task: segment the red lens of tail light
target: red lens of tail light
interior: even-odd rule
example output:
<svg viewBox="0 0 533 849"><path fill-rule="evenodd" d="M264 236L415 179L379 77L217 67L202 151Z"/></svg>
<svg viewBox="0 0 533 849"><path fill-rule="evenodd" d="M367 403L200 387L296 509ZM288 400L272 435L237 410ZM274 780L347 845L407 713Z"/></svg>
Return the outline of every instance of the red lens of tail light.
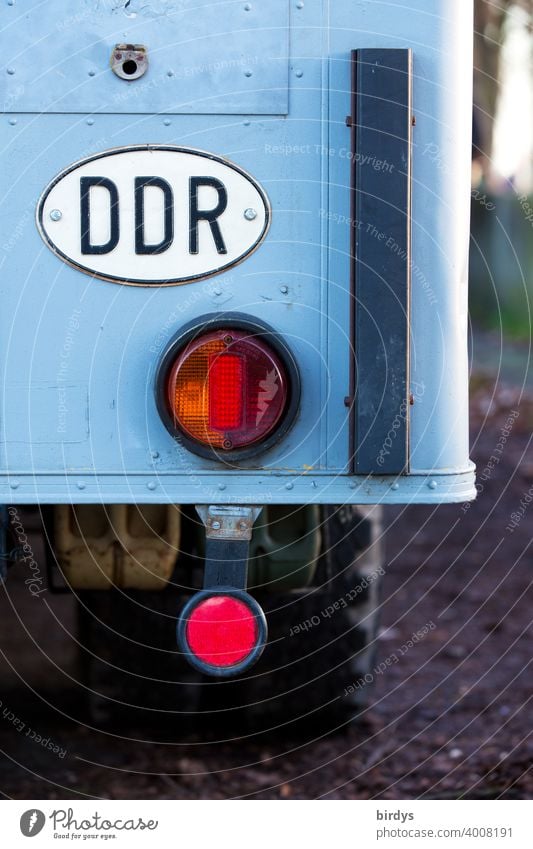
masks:
<svg viewBox="0 0 533 849"><path fill-rule="evenodd" d="M174 428L196 444L224 452L228 452L264 442L276 431L287 409L291 394L291 382L282 357L261 331L224 326L195 336L178 351L166 374L165 396Z"/></svg>
<svg viewBox="0 0 533 849"><path fill-rule="evenodd" d="M264 613L256 600L245 591L230 587L205 589L196 594L187 602L178 619L177 628L177 641L180 649L190 664L205 674L220 677L227 677L241 673L250 668L261 656L267 641L267 625Z"/></svg>
<svg viewBox="0 0 533 849"><path fill-rule="evenodd" d="M216 595L207 598L198 604L192 611L186 627L186 638L190 650L197 659L210 666L226 668L242 663L252 652L256 646L258 637L258 628L256 618L250 607L241 600L227 595Z"/></svg>

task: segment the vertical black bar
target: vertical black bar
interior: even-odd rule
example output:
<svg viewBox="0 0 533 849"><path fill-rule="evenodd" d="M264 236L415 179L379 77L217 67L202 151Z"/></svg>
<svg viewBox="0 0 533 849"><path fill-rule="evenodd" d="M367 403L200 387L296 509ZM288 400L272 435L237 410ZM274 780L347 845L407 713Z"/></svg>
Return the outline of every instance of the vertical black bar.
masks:
<svg viewBox="0 0 533 849"><path fill-rule="evenodd" d="M408 472L409 368L410 225L411 144L411 51L407 49L362 49L352 53L352 107L351 124L353 161L352 188L352 238L351 259L355 398L352 424L354 437L353 461L355 474L398 474Z"/></svg>

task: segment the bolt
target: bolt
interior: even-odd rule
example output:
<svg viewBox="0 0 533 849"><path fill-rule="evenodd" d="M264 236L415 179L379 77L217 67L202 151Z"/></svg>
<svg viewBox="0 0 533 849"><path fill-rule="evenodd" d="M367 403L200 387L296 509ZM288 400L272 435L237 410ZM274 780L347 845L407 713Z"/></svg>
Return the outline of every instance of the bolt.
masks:
<svg viewBox="0 0 533 849"><path fill-rule="evenodd" d="M226 449L231 449L233 446L232 441L229 439L224 439L223 444L223 448Z"/></svg>
<svg viewBox="0 0 533 849"><path fill-rule="evenodd" d="M289 290L289 289L287 285L284 285L280 286L280 292L283 294L287 294Z"/></svg>
<svg viewBox="0 0 533 849"><path fill-rule="evenodd" d="M224 344L229 345L234 341L232 336L228 334L223 338Z"/></svg>
<svg viewBox="0 0 533 849"><path fill-rule="evenodd" d="M154 451L151 452L151 457L154 459L158 459L160 455L159 456L159 452L154 450Z"/></svg>
<svg viewBox="0 0 533 849"><path fill-rule="evenodd" d="M244 214L245 219L249 221L253 221L257 216L257 211L252 208L249 208L245 209Z"/></svg>
<svg viewBox="0 0 533 849"><path fill-rule="evenodd" d="M221 528L221 524L219 521L215 520L211 522L211 526L213 530L218 530Z"/></svg>
<svg viewBox="0 0 533 849"><path fill-rule="evenodd" d="M216 296L220 296L222 293L222 289L221 291L220 287L215 287L213 290L213 294Z"/></svg>
<svg viewBox="0 0 533 849"><path fill-rule="evenodd" d="M285 488L288 490L292 490L294 485L292 485L294 484L290 482L288 483L287 483Z"/></svg>
<svg viewBox="0 0 533 849"><path fill-rule="evenodd" d="M239 522L239 529L243 531L247 530L248 528L248 524L245 520Z"/></svg>
<svg viewBox="0 0 533 849"><path fill-rule="evenodd" d="M121 54L120 52L115 54L115 60L117 60L117 61L122 59L122 52Z"/></svg>
<svg viewBox="0 0 533 849"><path fill-rule="evenodd" d="M62 212L58 209L52 209L50 213L50 218L51 220L56 222L62 219Z"/></svg>

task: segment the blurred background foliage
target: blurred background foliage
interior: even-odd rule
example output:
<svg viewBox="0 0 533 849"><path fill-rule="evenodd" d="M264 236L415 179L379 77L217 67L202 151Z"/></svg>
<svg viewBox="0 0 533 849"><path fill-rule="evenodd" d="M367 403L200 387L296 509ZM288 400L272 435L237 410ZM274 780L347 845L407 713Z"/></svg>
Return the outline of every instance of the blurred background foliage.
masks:
<svg viewBox="0 0 533 849"><path fill-rule="evenodd" d="M529 339L531 328L531 303L533 299L533 76L532 69L533 47L533 0L475 0L473 149L472 154L472 234L470 269L471 315L475 324L484 329L501 328L505 334L520 339Z"/></svg>

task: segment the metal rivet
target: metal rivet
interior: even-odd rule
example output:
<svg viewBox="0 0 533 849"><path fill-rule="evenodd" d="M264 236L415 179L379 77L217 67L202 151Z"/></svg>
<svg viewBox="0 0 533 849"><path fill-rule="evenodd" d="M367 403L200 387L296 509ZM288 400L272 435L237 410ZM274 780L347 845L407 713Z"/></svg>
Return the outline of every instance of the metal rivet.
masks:
<svg viewBox="0 0 533 849"><path fill-rule="evenodd" d="M147 483L147 488L152 491L156 489L157 485L154 481L151 481Z"/></svg>
<svg viewBox="0 0 533 849"><path fill-rule="evenodd" d="M88 118L86 122L88 126L93 126L94 124L94 119L92 118Z"/></svg>
<svg viewBox="0 0 533 849"><path fill-rule="evenodd" d="M7 74L10 75L14 75L15 73L15 69L11 67L7 68Z"/></svg>
<svg viewBox="0 0 533 849"><path fill-rule="evenodd" d="M351 481L349 485L351 489L357 489L359 484L355 481Z"/></svg>
<svg viewBox="0 0 533 849"><path fill-rule="evenodd" d="M167 72L167 76L169 77L173 77L174 75L174 71L171 69L170 68Z"/></svg>
<svg viewBox="0 0 533 849"><path fill-rule="evenodd" d="M285 488L288 490L292 490L294 486L293 483L289 482L290 483L287 483Z"/></svg>
<svg viewBox="0 0 533 849"><path fill-rule="evenodd" d="M255 209L251 208L247 208L244 212L244 216L246 220L250 221L254 220L257 216L257 212Z"/></svg>
<svg viewBox="0 0 533 849"><path fill-rule="evenodd" d="M287 294L289 290L288 286L284 285L280 286L280 292L283 294Z"/></svg>
<svg viewBox="0 0 533 849"><path fill-rule="evenodd" d="M15 126L17 123L17 119L13 117L9 119L9 123L11 126Z"/></svg>
<svg viewBox="0 0 533 849"><path fill-rule="evenodd" d="M245 530L249 527L247 522L246 521L243 521L239 522L239 528L244 531Z"/></svg>
<svg viewBox="0 0 533 849"><path fill-rule="evenodd" d="M435 480L431 480L428 484L428 487L433 490L437 488L437 483Z"/></svg>
<svg viewBox="0 0 533 849"><path fill-rule="evenodd" d="M56 222L62 219L62 212L58 209L52 209L50 213L50 218L52 221L56 221Z"/></svg>
<svg viewBox="0 0 533 849"><path fill-rule="evenodd" d="M303 72L301 69L297 69L295 72L296 77L300 78L303 76Z"/></svg>
<svg viewBox="0 0 533 849"><path fill-rule="evenodd" d="M301 9L304 8L304 4L303 0L298 0L300 1L296 3L296 7L297 9Z"/></svg>
<svg viewBox="0 0 533 849"><path fill-rule="evenodd" d="M16 489L19 487L20 483L18 480L14 480L10 481L10 488L12 489Z"/></svg>
<svg viewBox="0 0 533 849"><path fill-rule="evenodd" d="M244 73L245 76L249 78L252 76L253 72L250 70L246 70Z"/></svg>
<svg viewBox="0 0 533 849"><path fill-rule="evenodd" d="M170 126L171 124L171 120L169 118L165 118L163 122L165 126Z"/></svg>
<svg viewBox="0 0 533 849"><path fill-rule="evenodd" d="M85 482L81 481L78 481L77 483L77 487L79 490L83 490L87 487L86 486Z"/></svg>
<svg viewBox="0 0 533 849"><path fill-rule="evenodd" d="M15 0L7 0L7 5L10 6L14 6L14 4Z"/></svg>
<svg viewBox="0 0 533 849"><path fill-rule="evenodd" d="M212 529L217 530L218 530L221 528L221 524L220 522L215 520L216 521L212 521L211 524Z"/></svg>
<svg viewBox="0 0 533 849"><path fill-rule="evenodd" d="M221 482L218 486L218 488L220 491L224 491L226 488L226 484L222 483Z"/></svg>
<svg viewBox="0 0 533 849"><path fill-rule="evenodd" d="M154 450L154 451L151 452L151 456L154 460L155 459L159 458L159 452Z"/></svg>
<svg viewBox="0 0 533 849"><path fill-rule="evenodd" d="M250 3L246 3L244 6L244 10L246 11L250 11L252 7Z"/></svg>
<svg viewBox="0 0 533 849"><path fill-rule="evenodd" d="M215 296L219 296L222 294L222 290L218 287L217 287L213 289L213 293Z"/></svg>
<svg viewBox="0 0 533 849"><path fill-rule="evenodd" d="M391 489L395 491L397 491L399 488L399 484L400 483L396 482L392 484Z"/></svg>
<svg viewBox="0 0 533 849"><path fill-rule="evenodd" d="M93 71L92 69L88 71L89 76L94 77L96 73L94 69Z"/></svg>
<svg viewBox="0 0 533 849"><path fill-rule="evenodd" d="M243 123L244 126L250 126L251 123L250 120L245 120Z"/></svg>

